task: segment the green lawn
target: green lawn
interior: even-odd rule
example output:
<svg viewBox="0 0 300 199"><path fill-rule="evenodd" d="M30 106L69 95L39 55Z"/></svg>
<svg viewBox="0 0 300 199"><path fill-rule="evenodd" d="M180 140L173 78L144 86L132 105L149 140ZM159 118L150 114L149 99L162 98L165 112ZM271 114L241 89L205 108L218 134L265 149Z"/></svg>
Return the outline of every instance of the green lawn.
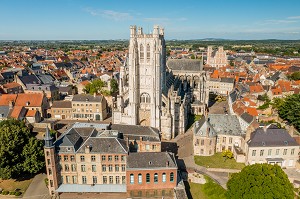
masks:
<svg viewBox="0 0 300 199"><path fill-rule="evenodd" d="M190 199L224 199L226 198L225 195L226 190L221 187L220 185L216 184L213 180L206 176L205 175L205 179L208 181L204 184L191 183L188 183L189 187L189 190L187 190L187 193Z"/></svg>
<svg viewBox="0 0 300 199"><path fill-rule="evenodd" d="M20 189L20 191L24 193L29 186L33 179L34 178L29 178L31 179L27 179L19 181L14 179L12 179L4 180L0 179L0 188L2 188L4 190L11 191L15 191L15 189Z"/></svg>
<svg viewBox="0 0 300 199"><path fill-rule="evenodd" d="M224 158L221 153L217 153L212 156L194 156L195 163L201 166L203 166L209 168L216 168L235 169L241 169L246 166L242 163L237 163L234 158L230 159L228 159L225 161L224 162Z"/></svg>

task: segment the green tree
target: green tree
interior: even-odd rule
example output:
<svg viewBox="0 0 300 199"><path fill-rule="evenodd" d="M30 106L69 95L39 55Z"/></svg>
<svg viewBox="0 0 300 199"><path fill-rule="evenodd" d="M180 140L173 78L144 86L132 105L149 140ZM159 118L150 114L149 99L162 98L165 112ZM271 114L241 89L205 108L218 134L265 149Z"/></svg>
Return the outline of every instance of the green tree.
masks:
<svg viewBox="0 0 300 199"><path fill-rule="evenodd" d="M110 82L111 89L111 93L114 93L118 91L118 83L116 79L112 78Z"/></svg>
<svg viewBox="0 0 300 199"><path fill-rule="evenodd" d="M278 111L279 115L282 119L286 120L292 124L296 129L300 130L300 113L299 115L300 109L300 94L292 94L294 95L287 96L283 101L283 103L279 104Z"/></svg>
<svg viewBox="0 0 300 199"><path fill-rule="evenodd" d="M300 80L300 72L298 71L296 72L295 72L288 76L289 79L292 80Z"/></svg>
<svg viewBox="0 0 300 199"><path fill-rule="evenodd" d="M229 150L223 150L222 153L223 158L224 156L224 161L226 161L228 159L232 159L233 157L233 153Z"/></svg>
<svg viewBox="0 0 300 199"><path fill-rule="evenodd" d="M105 87L105 81L104 83L101 79L98 79L94 80L90 83L85 86L84 91L90 94L91 94L98 93L96 94L102 93L103 89L104 85Z"/></svg>
<svg viewBox="0 0 300 199"><path fill-rule="evenodd" d="M191 55L191 59L195 59L195 55Z"/></svg>
<svg viewBox="0 0 300 199"><path fill-rule="evenodd" d="M294 199L293 187L288 178L280 166L276 165L264 164L255 164L244 167L241 172L233 174L227 183L227 188L226 197L232 199L257 199L255 198L279 199L283 198L290 199Z"/></svg>
<svg viewBox="0 0 300 199"><path fill-rule="evenodd" d="M31 173L35 173L39 170L44 167L44 158L43 151L42 147L35 148L36 144L35 143L36 138L32 137L29 130L24 123L16 120L5 120L0 122L0 178L5 179L18 177L21 174ZM35 168L29 171L28 166Z"/></svg>

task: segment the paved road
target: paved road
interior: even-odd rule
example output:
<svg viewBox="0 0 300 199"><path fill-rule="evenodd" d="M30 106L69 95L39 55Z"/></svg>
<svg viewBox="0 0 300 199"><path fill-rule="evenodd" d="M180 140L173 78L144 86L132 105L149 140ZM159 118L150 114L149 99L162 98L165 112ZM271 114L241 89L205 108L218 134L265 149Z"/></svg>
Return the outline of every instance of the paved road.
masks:
<svg viewBox="0 0 300 199"><path fill-rule="evenodd" d="M184 135L180 135L178 136L174 139L169 142L171 142L176 143L178 148L177 151L178 163L178 167L181 169L193 170L200 173L205 174L209 176L215 181L219 184L225 189L227 189L226 184L228 180L228 173L220 172L213 172L209 171L204 167L198 165L194 163L193 148L193 127L191 127Z"/></svg>
<svg viewBox="0 0 300 199"><path fill-rule="evenodd" d="M45 184L44 179L46 178L46 174L40 174L36 175L26 191L23 197L25 199L51 199L51 197L47 188Z"/></svg>

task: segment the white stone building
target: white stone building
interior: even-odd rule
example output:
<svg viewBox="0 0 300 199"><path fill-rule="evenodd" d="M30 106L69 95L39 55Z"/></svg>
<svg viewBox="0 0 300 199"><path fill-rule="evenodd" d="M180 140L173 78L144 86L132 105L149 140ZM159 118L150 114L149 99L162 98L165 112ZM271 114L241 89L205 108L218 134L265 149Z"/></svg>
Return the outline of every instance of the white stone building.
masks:
<svg viewBox="0 0 300 199"><path fill-rule="evenodd" d="M171 139L185 132L187 124L187 114L190 110L191 95L190 90L184 88L183 84L179 77L174 75L172 71L167 69L166 64L166 50L164 36L164 29L154 25L153 34L144 34L142 28L136 29L136 26L130 26L130 33L129 55L125 65L120 68L119 93L114 103L113 114L113 123L118 124L122 124L141 125L154 127L161 131L163 139Z"/></svg>
<svg viewBox="0 0 300 199"><path fill-rule="evenodd" d="M213 50L212 46L208 46L207 53L207 60L206 64L212 67L214 67L218 68L223 67L227 65L227 57L226 53L221 45L218 49Z"/></svg>

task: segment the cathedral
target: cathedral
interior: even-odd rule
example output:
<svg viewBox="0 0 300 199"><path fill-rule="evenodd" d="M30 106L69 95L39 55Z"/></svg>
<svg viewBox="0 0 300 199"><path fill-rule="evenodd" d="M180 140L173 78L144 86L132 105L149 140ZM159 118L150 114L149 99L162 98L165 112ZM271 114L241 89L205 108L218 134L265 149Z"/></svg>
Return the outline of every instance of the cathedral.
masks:
<svg viewBox="0 0 300 199"><path fill-rule="evenodd" d="M128 57L124 65L120 68L119 89L119 94L114 101L112 119L114 124L124 124L148 126L157 128L161 133L163 139L169 140L175 137L179 134L185 133L188 122L188 114L202 114L205 110L208 100L208 90L205 85L206 74L203 70L203 65L202 61L194 61L188 60L185 62L180 59L180 63L173 60L170 64L166 63L166 49L164 37L164 29L155 25L152 34L144 34L142 27L130 26L130 37ZM173 73L172 67L174 67L174 72L178 72L178 74Z"/></svg>

